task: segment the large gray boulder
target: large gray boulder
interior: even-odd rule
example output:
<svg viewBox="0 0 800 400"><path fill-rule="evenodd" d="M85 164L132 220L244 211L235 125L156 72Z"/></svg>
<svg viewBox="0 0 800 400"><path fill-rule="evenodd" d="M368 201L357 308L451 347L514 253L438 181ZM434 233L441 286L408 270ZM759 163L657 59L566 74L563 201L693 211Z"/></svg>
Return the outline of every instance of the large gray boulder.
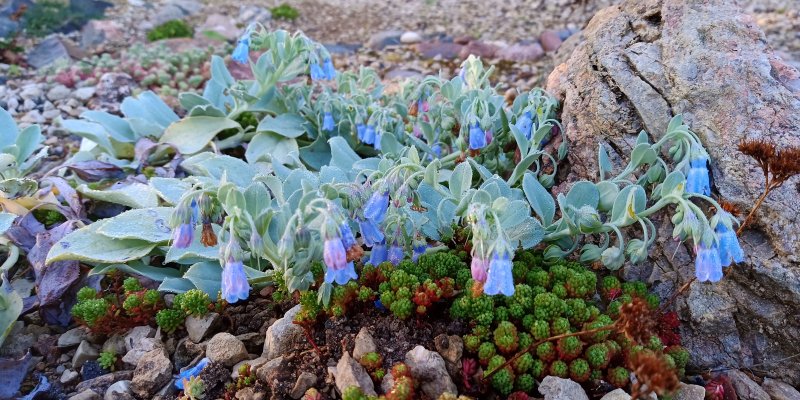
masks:
<svg viewBox="0 0 800 400"><path fill-rule="evenodd" d="M567 48L573 51L548 77L547 90L563 101L562 120L570 145L568 182L596 178L598 140L617 152L611 158L620 165L627 158L639 132L644 128L653 140L662 136L671 117L682 113L685 122L701 137L712 158L713 192L747 212L761 193L764 179L755 163L736 150L741 139L765 138L781 147L800 144L800 73L774 55L756 21L727 0L628 0L597 13ZM796 178L770 195L741 239L748 259L717 285L694 282L676 303L682 321L683 344L690 349L693 365L703 368L738 366L743 368L758 364L758 371L796 385L800 384L800 358L784 359L795 354L800 332L800 320L792 317L800 305L800 221L797 211L800 205ZM648 280L662 297L667 297L694 276L693 249L670 239L672 228L667 215L655 219L660 235L647 264L626 267L626 277Z"/></svg>

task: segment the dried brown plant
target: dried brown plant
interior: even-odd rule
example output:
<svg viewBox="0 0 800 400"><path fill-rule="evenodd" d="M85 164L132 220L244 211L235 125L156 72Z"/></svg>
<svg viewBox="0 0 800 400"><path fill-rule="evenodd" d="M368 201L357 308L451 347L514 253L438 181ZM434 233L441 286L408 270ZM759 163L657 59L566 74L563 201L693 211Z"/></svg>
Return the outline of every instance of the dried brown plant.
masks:
<svg viewBox="0 0 800 400"><path fill-rule="evenodd" d="M658 353L650 351L642 351L631 355L628 366L635 376L636 380L632 387L631 399L647 398L652 392L660 396L672 392L678 387L679 381L675 370L668 363L662 355Z"/></svg>
<svg viewBox="0 0 800 400"><path fill-rule="evenodd" d="M621 306L620 313L617 323L618 330L626 336L638 343L648 343L651 337L658 333L658 317L655 312L651 309L646 301L634 296L632 301Z"/></svg>

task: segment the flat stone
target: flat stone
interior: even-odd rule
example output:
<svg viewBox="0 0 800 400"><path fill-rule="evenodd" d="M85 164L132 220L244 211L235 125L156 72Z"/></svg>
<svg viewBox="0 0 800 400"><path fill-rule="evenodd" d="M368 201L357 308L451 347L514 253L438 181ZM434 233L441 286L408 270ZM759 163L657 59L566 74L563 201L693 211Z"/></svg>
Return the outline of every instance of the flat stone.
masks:
<svg viewBox="0 0 800 400"><path fill-rule="evenodd" d="M349 352L344 352L336 366L334 374L336 387L341 394L350 387L355 386L359 387L365 395L372 396L377 395L374 389L374 385L367 371L354 359L350 356Z"/></svg>
<svg viewBox="0 0 800 400"><path fill-rule="evenodd" d="M96 92L96 88L92 86L87 86L89 87L84 87L77 89L72 93L73 97L84 102L88 101L90 99L94 96Z"/></svg>
<svg viewBox="0 0 800 400"><path fill-rule="evenodd" d="M425 394L430 398L438 398L445 393L457 394L457 388L448 372L445 361L439 353L425 349L423 346L419 345L406 353L405 362L408 366L413 377L421 383L420 387Z"/></svg>
<svg viewBox="0 0 800 400"><path fill-rule="evenodd" d="M267 329L264 346L263 356L269 360L271 360L287 353L294 345L298 341L304 340L304 332L302 328L293 322L295 316L300 310L300 305L296 305L291 309L287 311L283 318L278 319L275 323Z"/></svg>
<svg viewBox="0 0 800 400"><path fill-rule="evenodd" d="M70 89L63 85L56 85L47 92L47 98L52 101L57 101L62 100L66 98L70 95L71 91Z"/></svg>
<svg viewBox="0 0 800 400"><path fill-rule="evenodd" d="M73 368L78 369L87 361L92 360L96 360L99 355L98 349L87 341L83 340L80 344L76 350L72 360L72 364Z"/></svg>
<svg viewBox="0 0 800 400"><path fill-rule="evenodd" d="M187 331L189 339L195 343L199 343L210 333L219 326L221 319L220 315L212 312L200 317L193 316L188 316L185 321L185 327Z"/></svg>
<svg viewBox="0 0 800 400"><path fill-rule="evenodd" d="M280 356L269 361L265 363L260 367L256 370L256 374L257 378L264 382L271 382L273 377L276 372L281 366L284 360L283 356Z"/></svg>
<svg viewBox="0 0 800 400"><path fill-rule="evenodd" d="M378 351L372 336L366 327L362 327L355 338L355 342L353 352L353 358L360 361L364 354L372 352Z"/></svg>
<svg viewBox="0 0 800 400"><path fill-rule="evenodd" d="M771 396L772 400L800 400L800 392L796 389L788 384L778 380L769 378L765 378L761 386L767 393Z"/></svg>
<svg viewBox="0 0 800 400"><path fill-rule="evenodd" d="M77 384L76 389L75 387L76 392L82 392L86 390L92 391L102 397L102 396L106 391L109 386L116 382L123 380L131 380L133 376L133 371L129 370L119 371L101 376L90 380L83 381Z"/></svg>
<svg viewBox="0 0 800 400"><path fill-rule="evenodd" d="M241 361L232 367L231 379L236 380L239 376L239 369L241 366L246 364L250 366L251 373L255 373L259 368L268 362L265 357L259 357L254 359Z"/></svg>
<svg viewBox="0 0 800 400"><path fill-rule="evenodd" d="M266 394L262 392L257 391L252 387L246 387L237 391L235 396L236 400L263 400L266 398Z"/></svg>
<svg viewBox="0 0 800 400"><path fill-rule="evenodd" d="M545 53L541 45L537 43L528 45L516 44L500 49L496 52L495 57L501 60L517 62L530 62L538 60L543 57Z"/></svg>
<svg viewBox="0 0 800 400"><path fill-rule="evenodd" d="M209 340L206 349L206 356L213 362L220 363L230 368L237 363L247 358L248 354L243 342L227 332L223 332L217 334Z"/></svg>
<svg viewBox="0 0 800 400"><path fill-rule="evenodd" d="M181 369L191 364L196 359L202 356L205 351L205 344L196 344L187 338L183 338L178 343L174 352L173 359L176 369Z"/></svg>
<svg viewBox="0 0 800 400"><path fill-rule="evenodd" d="M463 354L463 339L457 335L453 335L439 334L434 340L434 344L437 352L442 356L445 361L448 373L456 380L460 375L461 366L461 361Z"/></svg>
<svg viewBox="0 0 800 400"><path fill-rule="evenodd" d="M298 377L293 388L290 393L290 396L295 399L299 399L303 397L306 391L317 383L317 376L311 373L307 372L302 372Z"/></svg>
<svg viewBox="0 0 800 400"><path fill-rule="evenodd" d="M208 31L217 33L228 40L236 40L242 32L236 25L236 21L232 18L228 16L216 13L207 16L206 20L196 29L199 32L204 32Z"/></svg>
<svg viewBox="0 0 800 400"><path fill-rule="evenodd" d="M165 350L160 348L151 351L143 355L139 361L133 373L133 378L131 384L132 393L141 398L148 398L172 379L172 364L169 359Z"/></svg>
<svg viewBox="0 0 800 400"><path fill-rule="evenodd" d="M102 396L95 392L89 389L87 389L69 398L68 400L102 400L103 398Z"/></svg>
<svg viewBox="0 0 800 400"><path fill-rule="evenodd" d="M158 339L154 338L144 338L137 342L136 341L136 346L129 351L122 357L122 361L133 366L137 365L144 354L156 349L163 349L164 347L163 343Z"/></svg>
<svg viewBox="0 0 800 400"><path fill-rule="evenodd" d="M139 342L146 338L150 338L154 337L155 333L155 329L149 326L137 326L128 331L128 332L124 337L125 344L127 351L129 351L136 347Z"/></svg>
<svg viewBox="0 0 800 400"><path fill-rule="evenodd" d="M769 394L765 391L744 372L737 370L729 370L727 375L739 399L744 400L770 400Z"/></svg>
<svg viewBox="0 0 800 400"><path fill-rule="evenodd" d="M73 347L79 345L83 340L93 341L93 336L87 327L77 327L69 330L60 335L57 342L57 346L61 348Z"/></svg>
<svg viewBox="0 0 800 400"><path fill-rule="evenodd" d="M60 59L70 59L69 53L67 48L57 36L51 36L39 43L34 49L27 53L27 63L37 69L38 69L48 66Z"/></svg>
<svg viewBox="0 0 800 400"><path fill-rule="evenodd" d="M101 351L104 352L110 352L119 355L125 354L127 352L127 348L125 345L125 341L123 336L119 334L114 334L107 339L103 344Z"/></svg>
<svg viewBox="0 0 800 400"><path fill-rule="evenodd" d="M427 42L422 42L417 44L417 51L425 58L431 59L440 57L444 59L455 59L459 57L463 46L455 43L442 42L438 41L431 41Z"/></svg>
<svg viewBox="0 0 800 400"><path fill-rule="evenodd" d="M68 384L74 382L80 378L80 374L76 371L69 369L65 370L64 370L59 380L62 384Z"/></svg>
<svg viewBox="0 0 800 400"><path fill-rule="evenodd" d="M675 400L701 400L705 399L706 391L704 387L698 385L686 384L681 382L678 388L672 397Z"/></svg>
<svg viewBox="0 0 800 400"><path fill-rule="evenodd" d="M610 392L603 396L600 400L630 400L631 396L622 389L614 389L616 390Z"/></svg>
<svg viewBox="0 0 800 400"><path fill-rule="evenodd" d="M576 382L569 379L564 379L552 376L546 376L538 387L540 393L544 395L544 400L589 400L589 399L583 388Z"/></svg>
<svg viewBox="0 0 800 400"><path fill-rule="evenodd" d="M471 41L462 48L459 54L460 58L465 59L470 55L482 58L487 59L493 58L500 49L499 47L492 44L480 41Z"/></svg>
<svg viewBox="0 0 800 400"><path fill-rule="evenodd" d="M110 386L106 391L104 395L104 400L118 400L132 398L131 385L131 381L126 380L116 382Z"/></svg>
<svg viewBox="0 0 800 400"><path fill-rule="evenodd" d="M91 20L87 22L82 29L80 46L84 49L88 49L103 45L107 43L119 43L123 41L125 37L124 28L118 21L110 20Z"/></svg>
<svg viewBox="0 0 800 400"><path fill-rule="evenodd" d="M413 44L421 42L423 38L422 37L419 33L412 31L408 31L403 33L400 37L400 42L404 44Z"/></svg>
<svg viewBox="0 0 800 400"><path fill-rule="evenodd" d="M367 46L374 50L381 50L388 46L393 45L399 45L401 42L401 38L404 33L403 31L395 30L390 30L388 31L384 31L371 35L367 42Z"/></svg>

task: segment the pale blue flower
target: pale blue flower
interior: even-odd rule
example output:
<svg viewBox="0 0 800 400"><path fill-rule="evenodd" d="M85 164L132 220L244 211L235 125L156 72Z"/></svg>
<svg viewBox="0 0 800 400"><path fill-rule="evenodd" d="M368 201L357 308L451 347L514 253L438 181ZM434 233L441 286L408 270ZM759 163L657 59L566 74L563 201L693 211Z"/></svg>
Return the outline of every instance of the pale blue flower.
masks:
<svg viewBox="0 0 800 400"><path fill-rule="evenodd" d="M532 132L532 114L530 111L526 111L523 115L518 118L515 126L520 132L524 134L527 139L531 139Z"/></svg>
<svg viewBox="0 0 800 400"><path fill-rule="evenodd" d="M327 131L329 132L333 131L335 127L335 123L332 114L329 112L325 112L324 114L322 128L323 131Z"/></svg>
<svg viewBox="0 0 800 400"><path fill-rule="evenodd" d="M417 262L420 256L424 255L428 247L428 245L423 243L424 244L418 244L413 246L412 256L412 260L413 262Z"/></svg>
<svg viewBox="0 0 800 400"><path fill-rule="evenodd" d="M329 80L333 80L336 76L336 72L331 59L327 58L323 60L323 64L322 69L324 75L324 79Z"/></svg>
<svg viewBox="0 0 800 400"><path fill-rule="evenodd" d="M222 275L221 286L222 297L229 303L233 304L240 300L245 300L249 297L250 286L244 270L243 262L230 255L223 269Z"/></svg>
<svg viewBox="0 0 800 400"><path fill-rule="evenodd" d="M708 247L702 243L696 248L696 259L695 263L696 273L696 278L701 282L709 281L712 282L717 282L723 277L722 266L719 252L715 245Z"/></svg>
<svg viewBox="0 0 800 400"><path fill-rule="evenodd" d="M388 259L392 264L396 266L402 261L404 257L404 253L403 248L394 243L388 250Z"/></svg>
<svg viewBox="0 0 800 400"><path fill-rule="evenodd" d="M183 249L189 247L193 240L194 236L194 226L188 223L181 223L178 227L174 229L173 236L173 246L176 248Z"/></svg>
<svg viewBox="0 0 800 400"><path fill-rule="evenodd" d="M371 145L375 143L376 133L375 128L371 125L367 125L364 130L363 135L362 142Z"/></svg>
<svg viewBox="0 0 800 400"><path fill-rule="evenodd" d="M188 380L194 377L197 377L210 361L208 357L202 359L193 367L187 369L182 372L180 372L178 377L175 382L175 387L180 390L184 390L184 380Z"/></svg>
<svg viewBox="0 0 800 400"><path fill-rule="evenodd" d="M739 263L744 261L744 252L734 231L730 229L724 224L720 222L717 225L715 231L719 240L719 256L721 261L721 265L725 267L729 266L733 263Z"/></svg>
<svg viewBox="0 0 800 400"><path fill-rule="evenodd" d="M342 243L345 249L349 249L356 244L356 241L352 231L348 222L346 221L341 224L340 229Z"/></svg>
<svg viewBox="0 0 800 400"><path fill-rule="evenodd" d="M381 144L383 133L382 131L378 130L377 130L375 134L375 137L373 145L376 150L380 151L381 149Z"/></svg>
<svg viewBox="0 0 800 400"><path fill-rule="evenodd" d="M365 138L366 130L367 128L365 124L357 124L356 127L358 141L365 142Z"/></svg>
<svg viewBox="0 0 800 400"><path fill-rule="evenodd" d="M369 247L373 246L384 241L384 235L381 231L379 227L371 220L363 220L359 219L358 222L360 231L365 244Z"/></svg>
<svg viewBox="0 0 800 400"><path fill-rule="evenodd" d="M388 252L384 241L381 243L376 243L372 248L370 254L369 263L376 266L384 262L388 259Z"/></svg>
<svg viewBox="0 0 800 400"><path fill-rule="evenodd" d="M347 261L346 252L343 244L341 238L337 237L325 239L323 246L323 259L325 264L328 269L341 270L345 268Z"/></svg>
<svg viewBox="0 0 800 400"><path fill-rule="evenodd" d="M487 145L486 134L481 128L479 124L476 121L469 129L469 148L472 150L477 150L482 148Z"/></svg>
<svg viewBox="0 0 800 400"><path fill-rule="evenodd" d="M489 265L488 275L483 290L488 295L493 295L502 294L506 296L510 296L514 294L515 289L513 280L511 256L508 251L503 251L499 254L495 251Z"/></svg>
<svg viewBox="0 0 800 400"><path fill-rule="evenodd" d="M702 194L707 196L711 195L709 172L707 166L708 160L705 156L701 156L691 160L686 182L686 189L688 193Z"/></svg>
<svg viewBox="0 0 800 400"><path fill-rule="evenodd" d="M232 54L232 59L236 62L242 64L246 64L249 62L250 42L250 31L248 30L238 41L237 45L234 50Z"/></svg>
<svg viewBox="0 0 800 400"><path fill-rule="evenodd" d="M324 279L326 283L336 283L340 285L343 285L347 283L351 280L357 280L358 276L354 268L354 263L351 261L346 264L344 268L339 270L335 270L331 268L327 268L325 274Z"/></svg>
<svg viewBox="0 0 800 400"><path fill-rule="evenodd" d="M323 70L318 63L314 62L310 65L310 74L313 81L317 81L324 80L325 78L325 74Z"/></svg>
<svg viewBox="0 0 800 400"><path fill-rule="evenodd" d="M389 195L388 191L375 191L364 206L364 216L368 219L376 223L380 223L384 220L389 204Z"/></svg>

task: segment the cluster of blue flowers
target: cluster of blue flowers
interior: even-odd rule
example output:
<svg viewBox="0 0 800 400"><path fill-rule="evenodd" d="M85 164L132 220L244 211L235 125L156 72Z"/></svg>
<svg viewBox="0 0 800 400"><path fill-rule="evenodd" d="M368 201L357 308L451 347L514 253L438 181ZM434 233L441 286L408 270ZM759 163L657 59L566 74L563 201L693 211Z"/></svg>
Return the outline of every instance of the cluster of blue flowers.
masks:
<svg viewBox="0 0 800 400"><path fill-rule="evenodd" d="M376 150L381 150L381 146L382 132L376 129L373 125L369 125L361 123L356 125L356 131L358 140L366 144L373 145Z"/></svg>
<svg viewBox="0 0 800 400"><path fill-rule="evenodd" d="M310 73L312 80L317 81L330 80L334 80L336 77L336 71L332 61L329 57L325 57L321 66L318 62L312 62L310 66Z"/></svg>
<svg viewBox="0 0 800 400"><path fill-rule="evenodd" d="M512 273L514 250L500 232L490 248L487 246L491 233L484 215L485 210L481 207L477 206L470 210L473 239L471 267L471 273L474 280L483 284L483 292L489 295L502 294L508 296L514 295L515 290Z"/></svg>
<svg viewBox="0 0 800 400"><path fill-rule="evenodd" d="M717 221L715 228L715 237L711 244L700 242L695 248L696 255L695 266L696 278L700 281L718 282L723 276L722 268L744 261L744 252L734 231L722 221ZM709 158L704 151L694 149L689 165L686 182L686 189L688 193L710 196L711 192L708 164ZM718 210L725 219L732 219L730 215L724 210ZM686 218L697 218L689 211Z"/></svg>

